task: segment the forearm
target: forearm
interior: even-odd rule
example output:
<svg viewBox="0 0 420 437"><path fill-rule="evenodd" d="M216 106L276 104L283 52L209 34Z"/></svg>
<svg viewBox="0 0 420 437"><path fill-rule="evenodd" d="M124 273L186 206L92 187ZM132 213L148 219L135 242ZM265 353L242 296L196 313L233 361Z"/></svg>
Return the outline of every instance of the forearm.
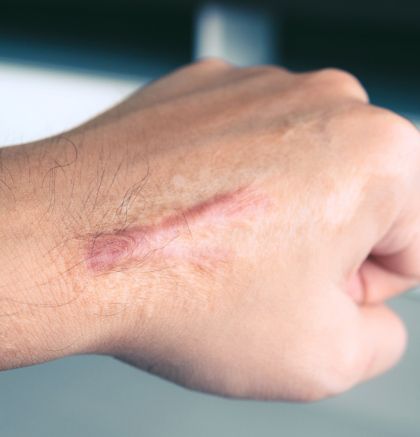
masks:
<svg viewBox="0 0 420 437"><path fill-rule="evenodd" d="M196 306L209 306L207 294L199 290L201 281L206 278L208 288L222 282L235 248L222 230L230 227L230 222L250 218L263 212L268 203L267 197L246 186L245 181L230 187L210 186L203 192L194 184L196 170L183 152L159 153L163 139L143 128L140 116L138 128L127 135L121 126L70 132L59 137L32 144L3 149L2 262L1 312L4 316L2 325L10 347L2 355L1 368L5 369L42 362L70 354L92 352L117 354L135 335L138 346L138 354L147 357L145 349L153 343L153 337L168 329L170 322L162 324L162 313L176 321Z"/></svg>

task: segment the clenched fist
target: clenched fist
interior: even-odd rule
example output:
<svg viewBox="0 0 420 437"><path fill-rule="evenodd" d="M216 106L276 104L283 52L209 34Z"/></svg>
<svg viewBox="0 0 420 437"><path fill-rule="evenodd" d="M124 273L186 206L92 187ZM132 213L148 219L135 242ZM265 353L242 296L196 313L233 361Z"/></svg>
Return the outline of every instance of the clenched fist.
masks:
<svg viewBox="0 0 420 437"><path fill-rule="evenodd" d="M1 150L0 305L0 367L6 369L40 363L73 354L97 353L110 355L190 388L232 397L306 401L337 394L392 367L402 355L407 337L401 321L383 302L420 282L420 135L408 121L388 111L369 105L366 93L354 77L334 69L296 75L273 66L238 69L215 59L188 66L146 87L126 101L75 130L38 142Z"/></svg>

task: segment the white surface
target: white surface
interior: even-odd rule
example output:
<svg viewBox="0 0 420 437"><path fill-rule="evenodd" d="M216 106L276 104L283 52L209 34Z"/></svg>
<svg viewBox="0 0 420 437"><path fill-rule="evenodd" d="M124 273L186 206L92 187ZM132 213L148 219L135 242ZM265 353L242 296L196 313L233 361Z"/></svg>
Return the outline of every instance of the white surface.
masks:
<svg viewBox="0 0 420 437"><path fill-rule="evenodd" d="M146 82L148 78L114 77L83 72L55 70L33 65L22 65L0 62L0 146L8 145L32 141L56 134L74 127L110 107L130 94Z"/></svg>

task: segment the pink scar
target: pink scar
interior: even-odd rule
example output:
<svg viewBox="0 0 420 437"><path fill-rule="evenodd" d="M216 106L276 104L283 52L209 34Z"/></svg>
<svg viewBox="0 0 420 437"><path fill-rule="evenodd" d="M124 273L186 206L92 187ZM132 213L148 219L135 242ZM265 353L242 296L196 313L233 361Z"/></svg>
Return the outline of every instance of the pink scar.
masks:
<svg viewBox="0 0 420 437"><path fill-rule="evenodd" d="M204 231L210 231L218 227L240 224L261 215L270 203L269 199L253 188L243 188L230 193L221 195L183 211L175 210L174 214L155 225L147 226L137 226L115 233L102 234L89 243L87 250L87 264L90 271L94 273L99 273L145 265L150 262L171 261L202 258L218 252L221 248L200 247L200 240L195 241L191 238L195 232Z"/></svg>

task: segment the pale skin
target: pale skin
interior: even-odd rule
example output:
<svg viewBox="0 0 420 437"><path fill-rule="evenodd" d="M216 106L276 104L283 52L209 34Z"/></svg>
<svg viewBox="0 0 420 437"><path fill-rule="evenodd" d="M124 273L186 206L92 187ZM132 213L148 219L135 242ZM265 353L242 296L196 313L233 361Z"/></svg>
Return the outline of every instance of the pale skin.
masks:
<svg viewBox="0 0 420 437"><path fill-rule="evenodd" d="M385 300L418 284L420 276L420 135L408 121L388 111L371 106L363 88L352 75L334 69L296 75L275 67L236 69L219 60L210 60L183 68L145 88L121 104L73 131L39 142L2 149L1 162L1 205L0 368L4 370L40 363L75 354L107 354L190 388L224 396L276 400L311 401L337 394L390 368L400 359L406 344L406 331L400 319L384 305Z"/></svg>

